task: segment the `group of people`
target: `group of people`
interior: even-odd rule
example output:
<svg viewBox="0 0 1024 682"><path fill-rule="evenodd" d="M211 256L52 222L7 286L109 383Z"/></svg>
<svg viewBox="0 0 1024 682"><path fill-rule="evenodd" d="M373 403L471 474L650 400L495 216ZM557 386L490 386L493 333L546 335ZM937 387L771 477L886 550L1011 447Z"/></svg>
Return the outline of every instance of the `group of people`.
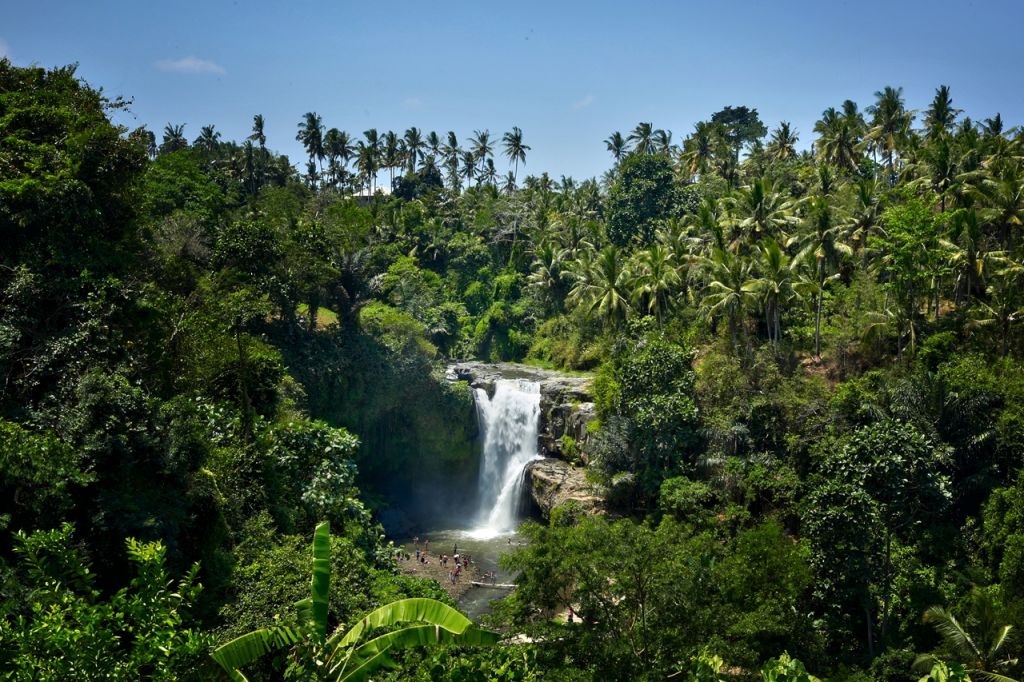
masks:
<svg viewBox="0 0 1024 682"><path fill-rule="evenodd" d="M468 569L472 562L471 556L464 554L460 554L456 543L453 547L451 555L447 554L436 555L437 564L447 568L451 563L451 569L448 573L449 580L453 585L458 584L464 569ZM427 564L430 557L429 552L429 538L422 539L422 548L420 539L417 535L413 540L415 562L423 564ZM413 559L413 555L403 553L404 559L408 561Z"/></svg>

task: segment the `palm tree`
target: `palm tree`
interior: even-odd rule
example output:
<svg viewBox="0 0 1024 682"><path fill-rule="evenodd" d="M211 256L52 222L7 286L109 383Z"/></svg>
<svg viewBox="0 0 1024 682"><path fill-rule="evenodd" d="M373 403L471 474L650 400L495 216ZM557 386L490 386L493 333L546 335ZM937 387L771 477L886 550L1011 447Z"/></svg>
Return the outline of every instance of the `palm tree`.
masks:
<svg viewBox="0 0 1024 682"><path fill-rule="evenodd" d="M168 153L188 148L188 142L184 135L185 124L177 125L172 125L168 123L163 132L163 137L160 149L160 153Z"/></svg>
<svg viewBox="0 0 1024 682"><path fill-rule="evenodd" d="M588 315L596 313L607 325L616 326L627 320L631 312L627 287L627 273L624 267L621 253L615 246L608 246L593 259L588 255L584 255L575 263L574 272L576 281L569 295L570 300L575 304L583 306Z"/></svg>
<svg viewBox="0 0 1024 682"><path fill-rule="evenodd" d="M503 187L503 191L509 196L513 195L517 188L516 178L512 171L508 171L505 177Z"/></svg>
<svg viewBox="0 0 1024 682"><path fill-rule="evenodd" d="M511 132L505 133L503 137L504 154L510 161L514 163L513 182L517 179L518 166L521 161L525 166L526 158L526 152L530 150L530 146L524 144L522 132L519 127L514 126Z"/></svg>
<svg viewBox="0 0 1024 682"><path fill-rule="evenodd" d="M925 112L924 122L926 131L929 138L935 138L951 130L960 111L952 107L952 99L949 86L942 85L937 88L934 97L929 107Z"/></svg>
<svg viewBox="0 0 1024 682"><path fill-rule="evenodd" d="M253 119L252 133L246 138L257 143L262 152L266 151L265 121L262 114L256 114Z"/></svg>
<svg viewBox="0 0 1024 682"><path fill-rule="evenodd" d="M375 670L392 662L387 652L419 646L454 643L473 646L495 645L500 639L497 634L477 627L459 612L436 600L423 598L405 599L390 603L364 616L347 632L341 628L327 636L331 567L330 525L324 521L315 528L312 547L312 577L309 597L296 603L295 625L278 625L255 630L223 644L212 652L211 656L235 682L247 682L240 670L269 653L292 647L298 658L299 674L305 679L314 671L317 679L352 682L365 679ZM366 634L385 628L387 633L366 641Z"/></svg>
<svg viewBox="0 0 1024 682"><path fill-rule="evenodd" d="M564 266L569 251L552 240L547 240L539 244L534 255L534 259L530 274L527 280L530 287L536 290L541 300L551 310L560 310L566 293L565 288L568 273Z"/></svg>
<svg viewBox="0 0 1024 682"><path fill-rule="evenodd" d="M498 174L494 162L493 158L487 158L483 171L479 177L479 181L496 187Z"/></svg>
<svg viewBox="0 0 1024 682"><path fill-rule="evenodd" d="M872 115L872 126L869 132L869 136L875 145L884 152L887 161L886 165L890 185L895 183L896 177L895 158L900 147L910 135L910 127L914 117L912 112L906 110L903 98L903 89L886 86L883 90L875 93L876 103L866 110Z"/></svg>
<svg viewBox="0 0 1024 682"><path fill-rule="evenodd" d="M627 138L628 142L632 143L632 152L639 154L648 154L654 152L653 136L654 134L652 122L640 122L634 129Z"/></svg>
<svg viewBox="0 0 1024 682"><path fill-rule="evenodd" d="M652 148L655 153L662 154L666 156L671 156L673 148L672 141L672 132L661 129L654 131Z"/></svg>
<svg viewBox="0 0 1024 682"><path fill-rule="evenodd" d="M1015 234L1024 224L1024 172L1018 163L1007 163L998 168L994 174L986 177L981 181L978 192L986 201L987 206L981 210L981 218L996 227L999 240L1004 250L1011 253L1014 249Z"/></svg>
<svg viewBox="0 0 1024 682"><path fill-rule="evenodd" d="M378 132L375 128L371 128L363 133L365 141L360 150L361 170L365 170L368 174L367 178L369 182L371 193L375 193L376 185L376 176L380 168L381 146L381 140Z"/></svg>
<svg viewBox="0 0 1024 682"><path fill-rule="evenodd" d="M799 260L788 255L774 239L768 239L757 246L755 266L758 275L744 285L744 291L757 295L764 310L769 341L776 345L781 339L781 318L783 309L788 303L799 295L800 287L798 272Z"/></svg>
<svg viewBox="0 0 1024 682"><path fill-rule="evenodd" d="M949 238L939 241L947 252L950 265L955 276L955 297L958 302L965 298L970 299L985 291L984 277L987 258L983 227L974 208L959 210L953 213Z"/></svg>
<svg viewBox="0 0 1024 682"><path fill-rule="evenodd" d="M790 122L782 121L779 125L772 133L771 139L767 147L768 157L774 161L782 162L794 158L796 155L795 145L799 138L797 132L792 130Z"/></svg>
<svg viewBox="0 0 1024 682"><path fill-rule="evenodd" d="M860 141L859 128L856 120L846 115L841 115L832 107L823 112L822 117L815 125L815 131L819 135L816 145L816 150L818 157L822 162L830 164L841 170L853 173L857 172L860 159L860 155L857 150Z"/></svg>
<svg viewBox="0 0 1024 682"><path fill-rule="evenodd" d="M298 132L296 136L296 140L301 142L306 150L311 161L322 161L325 156L323 141L323 134L324 128L321 117L314 112L307 112L298 127Z"/></svg>
<svg viewBox="0 0 1024 682"><path fill-rule="evenodd" d="M390 187L394 187L394 170L403 166L405 162L403 158L404 153L401 142L394 131L387 131L382 138L382 150L381 163L382 167L388 170L389 174Z"/></svg>
<svg viewBox="0 0 1024 682"><path fill-rule="evenodd" d="M694 133L684 141L682 154L680 158L687 172L690 177L706 173L715 157L724 151L725 141L721 134L721 127L715 123L707 122L698 122L695 126Z"/></svg>
<svg viewBox="0 0 1024 682"><path fill-rule="evenodd" d="M660 325L664 317L673 307L673 296L679 289L681 282L672 254L665 246L659 243L655 243L637 254L635 262L630 270L631 280L631 299L640 311L654 316Z"/></svg>
<svg viewBox="0 0 1024 682"><path fill-rule="evenodd" d="M415 172L418 163L423 159L426 146L420 130L414 126L406 130L403 137L405 148L407 171L411 173Z"/></svg>
<svg viewBox="0 0 1024 682"><path fill-rule="evenodd" d="M747 258L731 251L715 248L710 257L703 260L703 268L706 274L707 280L700 306L701 313L705 318L713 320L724 318L727 324L730 340L734 351L738 353L740 348L739 337L747 304L751 299L748 283L751 278L751 263Z"/></svg>
<svg viewBox="0 0 1024 682"><path fill-rule="evenodd" d="M332 175L335 183L339 183L347 171L348 164L353 155L354 151L351 140L348 134L335 128L331 128L326 134L324 139L325 151L328 157Z"/></svg>
<svg viewBox="0 0 1024 682"><path fill-rule="evenodd" d="M1022 299L1022 280L1024 280L1024 266L1003 256L993 256L993 260L1003 266L993 274L991 283L986 290L986 301L979 300L975 308L970 311L971 320L968 324L969 331L980 328L996 328L1000 355L1004 357L1009 353L1011 333L1014 327L1024 320L1024 299Z"/></svg>
<svg viewBox="0 0 1024 682"><path fill-rule="evenodd" d="M860 180L854 187L853 205L849 215L846 230L845 239L849 241L854 252L860 254L861 268L867 269L870 240L879 228L882 209L879 184L877 180L868 178Z"/></svg>
<svg viewBox="0 0 1024 682"><path fill-rule="evenodd" d="M467 180L467 187L472 186L473 180L476 176L476 167L477 161L476 157L472 151L464 151L462 154L462 176Z"/></svg>
<svg viewBox="0 0 1024 682"><path fill-rule="evenodd" d="M976 589L971 594L968 627L960 623L953 614L938 606L933 606L926 611L923 618L924 622L933 626L942 637L944 647L966 666L967 672L975 678L999 682L1017 682L1003 673L1017 664L1017 659L1011 657L1006 650L1012 626L1001 622L991 596L987 591ZM938 659L933 655L923 655L915 663L915 669L924 666L931 667Z"/></svg>
<svg viewBox="0 0 1024 682"><path fill-rule="evenodd" d="M837 267L842 256L852 254L852 249L841 240L841 226L836 219L832 206L823 197L812 197L809 206L806 231L790 239L788 245L798 244L801 249L795 259L799 261L809 260L813 256L815 293L815 356L820 358L820 329L824 287Z"/></svg>
<svg viewBox="0 0 1024 682"><path fill-rule="evenodd" d="M221 136L220 132L216 131L214 125L207 125L202 127L199 135L193 143L193 147L201 151L207 157L212 156L217 150Z"/></svg>
<svg viewBox="0 0 1024 682"><path fill-rule="evenodd" d="M621 161L628 149L628 143L621 133L617 131L609 136L605 141L607 150L611 153L616 164Z"/></svg>
<svg viewBox="0 0 1024 682"><path fill-rule="evenodd" d="M471 140L472 153L481 171L485 169L486 160L492 156L493 152L493 147L490 138L490 132L486 129L482 131L476 130Z"/></svg>
<svg viewBox="0 0 1024 682"><path fill-rule="evenodd" d="M442 143L440 138L436 131L431 131L426 137L425 142L428 153L438 159L442 158Z"/></svg>
<svg viewBox="0 0 1024 682"><path fill-rule="evenodd" d="M793 204L785 195L777 191L772 181L764 177L754 178L750 185L742 188L729 200L728 205L733 216L739 219L738 226L742 232L747 234L751 241L758 241L764 237L778 234L785 237L785 229L797 221L792 212Z"/></svg>

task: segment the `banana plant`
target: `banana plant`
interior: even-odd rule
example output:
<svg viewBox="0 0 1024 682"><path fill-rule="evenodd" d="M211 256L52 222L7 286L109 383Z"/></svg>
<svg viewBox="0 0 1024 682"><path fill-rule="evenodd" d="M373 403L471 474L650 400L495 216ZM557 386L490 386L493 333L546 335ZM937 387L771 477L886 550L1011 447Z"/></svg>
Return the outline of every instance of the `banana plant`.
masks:
<svg viewBox="0 0 1024 682"><path fill-rule="evenodd" d="M335 682L359 682L381 667L395 667L390 652L413 647L452 644L483 646L496 644L500 639L498 634L477 627L458 611L436 600L423 598L404 599L386 605L366 615L346 631L340 628L328 638L328 602L330 590L330 525L324 521L315 528L312 547L313 558L310 597L295 603L297 615L295 625L281 625L257 629L228 642L214 650L211 656L235 682L248 682L241 670L266 654L288 648L311 652L319 678ZM366 636L381 628L389 628L386 632L368 640Z"/></svg>

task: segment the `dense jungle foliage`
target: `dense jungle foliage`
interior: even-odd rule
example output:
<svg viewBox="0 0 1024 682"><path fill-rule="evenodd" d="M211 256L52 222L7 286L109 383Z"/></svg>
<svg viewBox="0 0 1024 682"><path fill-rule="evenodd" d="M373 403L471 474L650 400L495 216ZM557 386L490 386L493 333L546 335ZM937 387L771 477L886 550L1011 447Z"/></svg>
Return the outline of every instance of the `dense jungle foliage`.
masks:
<svg viewBox="0 0 1024 682"><path fill-rule="evenodd" d="M443 379L448 358L513 360L593 373L598 415L581 450L613 513L595 517L570 504L523 528L526 543L505 557L519 588L496 608L491 624L510 636L500 647L423 649L402 653L380 679L463 680L814 680L1020 679L1024 615L1024 233L1024 136L995 116L979 123L957 110L945 86L920 113L907 109L900 88L885 87L863 111L852 100L826 110L799 152L797 132L784 122L769 132L754 108L726 106L675 145L670 132L645 123L605 140L612 166L600 180L523 174L530 149L518 127L502 136L368 131L355 138L308 113L296 131L309 156L303 174L268 146L261 115L243 142L224 141L211 124L190 143L182 125L127 131L110 120L129 105L79 81L73 69L20 68L0 59L0 671L16 679L224 679L209 652L240 634L295 619L288 606L309 593L311 530L325 520L334 531L317 570L331 578L327 632L348 628L369 610L409 596L451 601L436 583L401 576L379 520L403 509L427 509L443 487L475 480L474 425L469 392ZM323 677L306 647L247 671L251 679ZM575 623L555 618L571 605Z"/></svg>

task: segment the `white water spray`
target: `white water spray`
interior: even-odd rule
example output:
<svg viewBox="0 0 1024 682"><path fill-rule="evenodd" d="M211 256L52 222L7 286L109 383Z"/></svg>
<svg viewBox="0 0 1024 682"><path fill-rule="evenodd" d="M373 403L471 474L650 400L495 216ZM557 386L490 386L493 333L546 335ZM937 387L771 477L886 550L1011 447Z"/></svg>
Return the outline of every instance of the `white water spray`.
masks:
<svg viewBox="0 0 1024 682"><path fill-rule="evenodd" d="M478 388L475 393L477 410L484 437L483 455L479 481L480 506L478 516L478 527L471 533L477 537L491 537L515 530L522 492L525 469L529 462L538 458L538 424L540 409L540 388L538 382L523 380L499 379L496 383L493 397L488 397L486 391Z"/></svg>

